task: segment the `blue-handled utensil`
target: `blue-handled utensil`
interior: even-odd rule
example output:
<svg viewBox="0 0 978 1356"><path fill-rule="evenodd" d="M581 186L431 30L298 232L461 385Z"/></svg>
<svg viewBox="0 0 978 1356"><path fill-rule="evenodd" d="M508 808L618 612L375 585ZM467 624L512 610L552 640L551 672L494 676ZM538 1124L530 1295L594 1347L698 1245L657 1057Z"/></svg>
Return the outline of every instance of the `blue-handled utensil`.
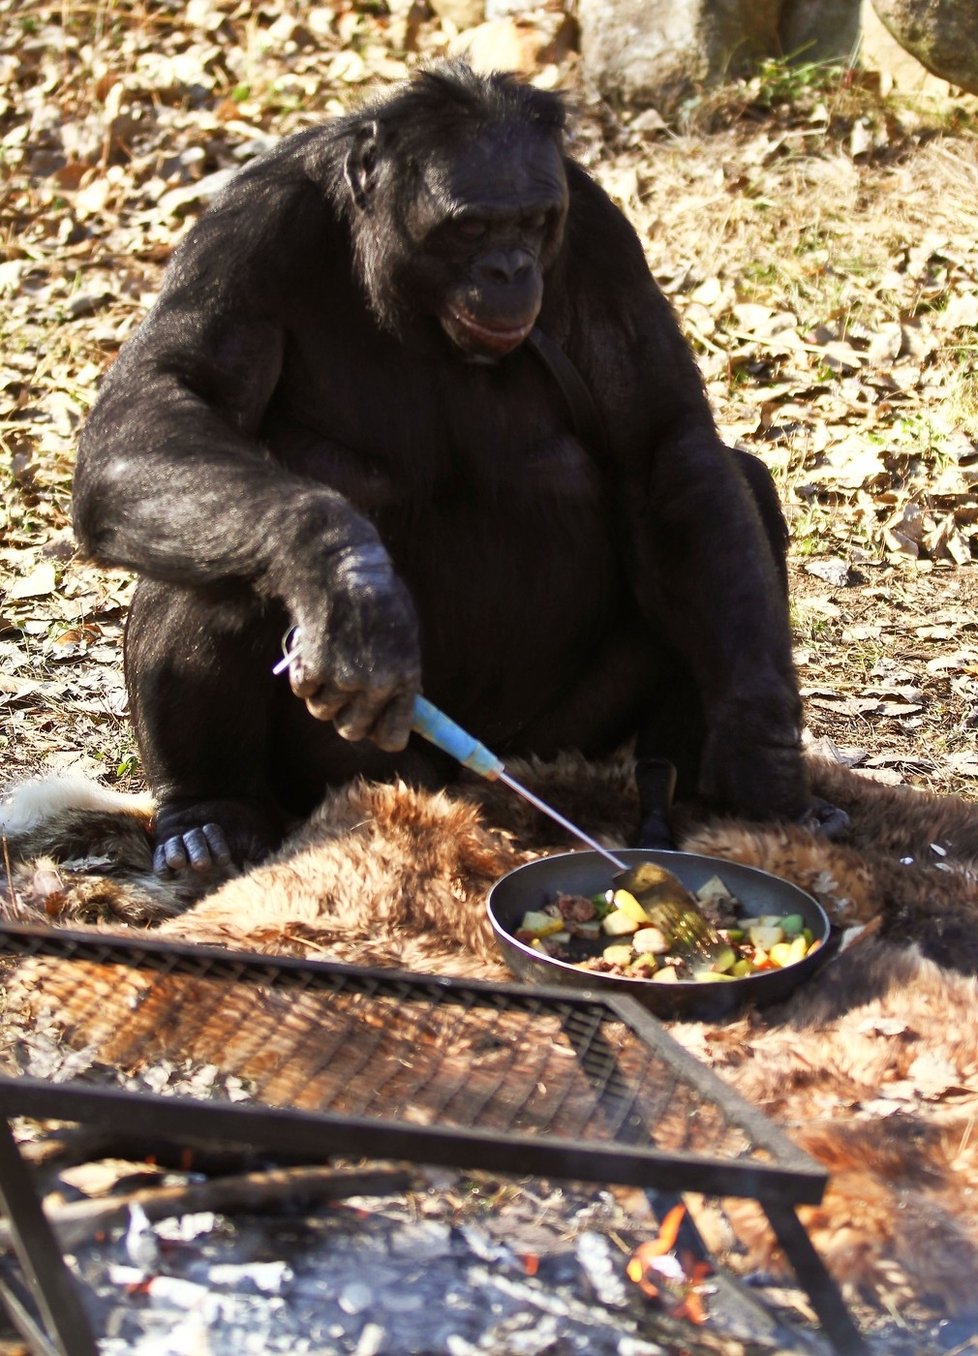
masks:
<svg viewBox="0 0 978 1356"><path fill-rule="evenodd" d="M436 746L452 756L463 766L490 780L499 780L557 823L566 831L600 854L620 871L627 870L625 863L515 779L506 770L502 760L425 698L419 695L415 701L414 730Z"/></svg>
<svg viewBox="0 0 978 1356"><path fill-rule="evenodd" d="M454 758L463 766L489 780L499 780L573 836L601 855L620 871L627 871L625 863L524 786L508 773L501 759L424 697L415 698L413 729L424 738ZM273 673L278 674L286 670L297 653L297 636L294 630L286 639L284 657L274 666Z"/></svg>

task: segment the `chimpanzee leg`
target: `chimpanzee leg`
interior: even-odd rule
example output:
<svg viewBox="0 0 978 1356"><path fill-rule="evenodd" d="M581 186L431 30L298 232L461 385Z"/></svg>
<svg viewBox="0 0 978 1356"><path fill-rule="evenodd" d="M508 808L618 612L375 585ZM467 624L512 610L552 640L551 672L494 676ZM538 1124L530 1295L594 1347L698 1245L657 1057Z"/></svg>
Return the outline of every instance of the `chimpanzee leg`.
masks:
<svg viewBox="0 0 978 1356"><path fill-rule="evenodd" d="M706 735L706 723L700 697L685 661L676 653L666 650L660 655L657 677L636 744L636 779L639 797L639 828L635 841L637 846L662 847L674 845L669 821L673 793L681 800L695 796ZM754 497L786 596L788 591L787 554L789 534L772 477L765 464L758 457L740 449L730 450Z"/></svg>
<svg viewBox="0 0 978 1356"><path fill-rule="evenodd" d="M255 860L266 854L280 839L286 819L270 791L268 776L270 727L274 677L271 673L285 621L281 615L261 609L244 591L227 586L213 591L192 591L143 579L136 589L126 631L125 665L133 722L147 780L159 803L154 835L158 846L212 824L220 825L234 861Z"/></svg>
<svg viewBox="0 0 978 1356"><path fill-rule="evenodd" d="M787 554L789 542L789 532L772 476L764 462L757 456L741 449L731 449L739 470L744 475L756 503L786 595L788 590Z"/></svg>
<svg viewBox="0 0 978 1356"><path fill-rule="evenodd" d="M671 825L672 798L687 800L695 795L706 730L702 705L691 674L682 658L672 650L664 648L660 655L658 671L636 740L636 783L639 801L639 824L633 845L641 847L668 848L675 846Z"/></svg>
<svg viewBox="0 0 978 1356"><path fill-rule="evenodd" d="M788 590L787 557L789 534L771 475L762 461L750 453L735 449L739 467L747 480L759 509L786 594ZM819 797L812 797L808 812L802 822L806 828L831 839L842 837L849 825L849 817L846 812Z"/></svg>
<svg viewBox="0 0 978 1356"><path fill-rule="evenodd" d="M316 720L291 690L286 674L273 675L287 621L277 608L264 608L241 589L193 591L143 580L136 589L126 633L126 671L133 721L147 780L159 802L155 828L157 870L208 869L228 863L259 860L278 845L290 820L310 814L329 788L360 776L385 781L398 776L415 785L441 786L457 772L456 765L417 738L400 754L385 753L366 740L354 744L340 737L332 723Z"/></svg>

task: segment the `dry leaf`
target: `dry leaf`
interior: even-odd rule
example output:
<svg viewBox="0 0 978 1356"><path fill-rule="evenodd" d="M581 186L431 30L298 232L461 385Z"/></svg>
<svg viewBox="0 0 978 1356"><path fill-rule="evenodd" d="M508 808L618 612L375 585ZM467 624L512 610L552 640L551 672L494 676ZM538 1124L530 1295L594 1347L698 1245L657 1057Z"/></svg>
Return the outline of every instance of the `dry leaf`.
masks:
<svg viewBox="0 0 978 1356"><path fill-rule="evenodd" d="M9 598L18 600L41 597L52 594L56 587L56 575L54 563L44 560L26 577L15 580L9 590Z"/></svg>

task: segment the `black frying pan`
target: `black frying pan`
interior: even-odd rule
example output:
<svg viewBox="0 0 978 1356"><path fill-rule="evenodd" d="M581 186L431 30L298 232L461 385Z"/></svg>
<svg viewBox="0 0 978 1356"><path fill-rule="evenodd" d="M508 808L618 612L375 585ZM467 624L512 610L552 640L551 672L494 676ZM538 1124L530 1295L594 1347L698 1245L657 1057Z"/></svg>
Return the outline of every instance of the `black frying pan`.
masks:
<svg viewBox="0 0 978 1356"><path fill-rule="evenodd" d="M744 917L800 914L822 947L793 965L719 983L688 981L667 984L581 970L570 964L547 956L517 940L514 935L527 911L538 909L560 892L590 896L611 886L613 871L606 859L594 851L578 851L542 858L509 872L492 887L488 899L489 918L504 958L516 975L531 982L562 985L598 993L616 990L636 998L661 1017L717 1017L737 1010L747 1004L760 1005L781 1000L813 975L827 957L830 926L827 915L814 898L795 885L759 869L702 855L670 851L614 850L627 866L651 860L668 869L693 893L717 875L740 902Z"/></svg>

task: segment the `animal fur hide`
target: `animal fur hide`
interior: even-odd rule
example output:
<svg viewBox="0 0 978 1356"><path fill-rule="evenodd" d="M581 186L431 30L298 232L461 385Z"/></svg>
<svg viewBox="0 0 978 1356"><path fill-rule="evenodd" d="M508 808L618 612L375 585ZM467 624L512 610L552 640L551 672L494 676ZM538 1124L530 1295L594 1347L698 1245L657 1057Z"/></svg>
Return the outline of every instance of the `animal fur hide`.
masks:
<svg viewBox="0 0 978 1356"><path fill-rule="evenodd" d="M687 819L680 827L683 848L762 867L815 894L838 927L862 933L785 1004L718 1022L674 1022L672 1034L779 1123L833 1174L823 1204L801 1212L813 1241L840 1282L889 1309L912 1298L943 1315L973 1311L978 1265L978 805L880 785L837 765L813 764L816 791L848 811L852 822L844 840L832 844L797 828L762 828L732 821ZM545 850L564 850L548 822L501 786L462 782L449 794L362 783L335 792L272 860L206 891L197 899L150 875L147 807L93 801L80 808L71 787L53 799L49 783L24 787L0 808L0 822L13 866L5 895L7 916L113 929L137 923L155 925L157 935L188 941L465 976L510 978L495 950L484 907L485 893L498 876ZM598 838L614 844L635 817L629 765L624 759L597 765L566 757L551 765L527 764L513 771ZM726 1261L770 1270L780 1263L762 1216L750 1202L727 1203L725 1215L737 1236ZM105 996L104 1022L122 1042L133 1013L122 991Z"/></svg>

